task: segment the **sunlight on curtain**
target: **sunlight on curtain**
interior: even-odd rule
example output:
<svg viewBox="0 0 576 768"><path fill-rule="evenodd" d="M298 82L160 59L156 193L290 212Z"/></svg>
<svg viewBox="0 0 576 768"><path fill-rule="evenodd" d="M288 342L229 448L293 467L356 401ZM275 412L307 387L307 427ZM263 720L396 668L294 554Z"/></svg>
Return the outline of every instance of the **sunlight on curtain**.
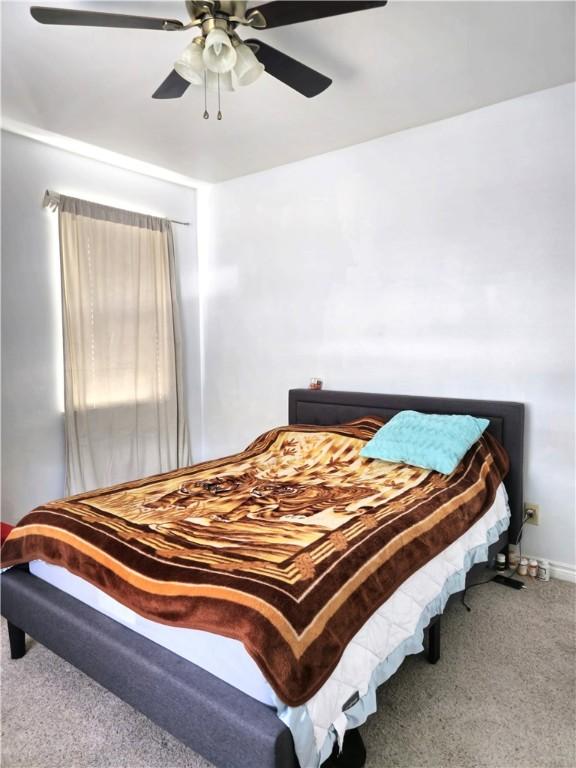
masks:
<svg viewBox="0 0 576 768"><path fill-rule="evenodd" d="M175 276L174 250L171 226L167 220L59 196L59 230L62 274L65 377L65 416L67 451L67 493L76 493L185 466L190 463L188 435L183 399L181 343Z"/></svg>

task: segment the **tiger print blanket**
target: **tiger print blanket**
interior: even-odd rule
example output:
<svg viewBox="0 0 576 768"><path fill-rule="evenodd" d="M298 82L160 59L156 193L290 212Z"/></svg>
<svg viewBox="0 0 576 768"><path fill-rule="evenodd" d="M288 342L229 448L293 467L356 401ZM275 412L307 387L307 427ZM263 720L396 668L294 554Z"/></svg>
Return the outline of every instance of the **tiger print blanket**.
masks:
<svg viewBox="0 0 576 768"><path fill-rule="evenodd" d="M383 423L376 418L364 418L348 424L331 427L292 426L269 430L238 455L49 503L28 514L11 533L2 548L2 567L39 559L65 567L145 617L169 625L205 630L242 641L281 700L294 707L309 700L329 677L349 641L373 613L406 578L464 533L488 508L509 465L504 449L489 435L482 436L450 477L415 467L361 458L358 451Z"/></svg>

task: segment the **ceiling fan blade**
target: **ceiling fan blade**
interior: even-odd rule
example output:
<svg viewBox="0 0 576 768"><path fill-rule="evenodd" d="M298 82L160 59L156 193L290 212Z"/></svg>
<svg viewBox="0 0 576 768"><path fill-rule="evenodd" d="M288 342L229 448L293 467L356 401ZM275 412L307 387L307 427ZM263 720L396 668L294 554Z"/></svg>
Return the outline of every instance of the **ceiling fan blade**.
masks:
<svg viewBox="0 0 576 768"><path fill-rule="evenodd" d="M349 1L315 0L283 0L281 1L271 2L249 9L247 13L248 18L257 11L263 16L266 22L266 29L343 14L385 6L388 0L380 2ZM261 28L259 24L254 24L254 28Z"/></svg>
<svg viewBox="0 0 576 768"><path fill-rule="evenodd" d="M264 66L267 73L309 98L316 96L327 88L331 84L332 80L280 51L258 40L252 39L245 41L253 50L257 58Z"/></svg>
<svg viewBox="0 0 576 768"><path fill-rule="evenodd" d="M43 24L67 25L99 27L163 30L176 30L185 28L183 23L177 20L147 17L131 15L53 8L41 6L34 6L29 9L35 20Z"/></svg>
<svg viewBox="0 0 576 768"><path fill-rule="evenodd" d="M189 86L191 84L179 75L175 70L173 70L154 93L152 98L159 99L172 99L181 97Z"/></svg>

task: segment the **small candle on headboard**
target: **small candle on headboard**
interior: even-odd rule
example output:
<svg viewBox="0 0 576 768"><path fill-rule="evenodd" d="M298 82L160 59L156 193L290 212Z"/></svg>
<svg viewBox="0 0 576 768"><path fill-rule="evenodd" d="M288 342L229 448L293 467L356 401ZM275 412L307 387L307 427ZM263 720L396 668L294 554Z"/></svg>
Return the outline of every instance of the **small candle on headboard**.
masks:
<svg viewBox="0 0 576 768"><path fill-rule="evenodd" d="M322 380L318 378L311 378L309 386L309 389L314 390L321 390L322 388Z"/></svg>

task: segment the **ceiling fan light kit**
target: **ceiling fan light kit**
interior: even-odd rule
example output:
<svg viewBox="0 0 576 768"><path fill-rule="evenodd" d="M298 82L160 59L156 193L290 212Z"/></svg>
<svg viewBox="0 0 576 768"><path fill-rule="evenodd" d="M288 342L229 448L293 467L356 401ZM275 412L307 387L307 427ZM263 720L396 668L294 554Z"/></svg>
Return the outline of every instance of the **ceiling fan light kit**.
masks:
<svg viewBox="0 0 576 768"><path fill-rule="evenodd" d="M220 90L233 91L239 86L246 86L255 82L264 71L308 98L315 97L331 85L331 79L261 41L252 39L243 42L235 30L240 25L260 30L386 6L387 0L369 3L362 0L275 0L247 10L247 0L186 0L185 4L190 20L186 25L177 20L39 6L30 8L32 18L43 24L176 31L198 28L201 34L194 38L177 59L171 72L152 96L157 99L172 99L181 97L190 85L203 86L205 106L204 117L209 117L206 105L206 91L215 89L218 94L218 120L222 117L220 106Z"/></svg>
<svg viewBox="0 0 576 768"><path fill-rule="evenodd" d="M221 91L232 92L238 90L238 80L233 70L221 75L208 71L205 72L207 90L214 92Z"/></svg>
<svg viewBox="0 0 576 768"><path fill-rule="evenodd" d="M182 53L180 57L174 64L174 69L179 75L190 83L196 85L202 85L204 81L204 62L203 58L204 38L200 36L195 38Z"/></svg>
<svg viewBox="0 0 576 768"><path fill-rule="evenodd" d="M203 55L203 59L206 69L218 74L223 74L233 69L236 63L237 57L236 51L228 34L222 28L214 27L208 34L205 40Z"/></svg>
<svg viewBox="0 0 576 768"><path fill-rule="evenodd" d="M206 37L200 35L193 40L174 64L174 70L178 75L189 83L198 86L204 86L205 91L216 91L220 99L220 91L234 91L255 81L264 72L264 65L260 63L251 49L233 32L230 36L219 27L214 27ZM205 120L209 117L205 98L204 111ZM221 119L221 111L219 102L219 119Z"/></svg>
<svg viewBox="0 0 576 768"><path fill-rule="evenodd" d="M236 35L231 42L236 46L237 58L237 62L234 70L240 86L244 86L249 85L256 81L265 70L264 65L259 61L250 47L244 43Z"/></svg>

